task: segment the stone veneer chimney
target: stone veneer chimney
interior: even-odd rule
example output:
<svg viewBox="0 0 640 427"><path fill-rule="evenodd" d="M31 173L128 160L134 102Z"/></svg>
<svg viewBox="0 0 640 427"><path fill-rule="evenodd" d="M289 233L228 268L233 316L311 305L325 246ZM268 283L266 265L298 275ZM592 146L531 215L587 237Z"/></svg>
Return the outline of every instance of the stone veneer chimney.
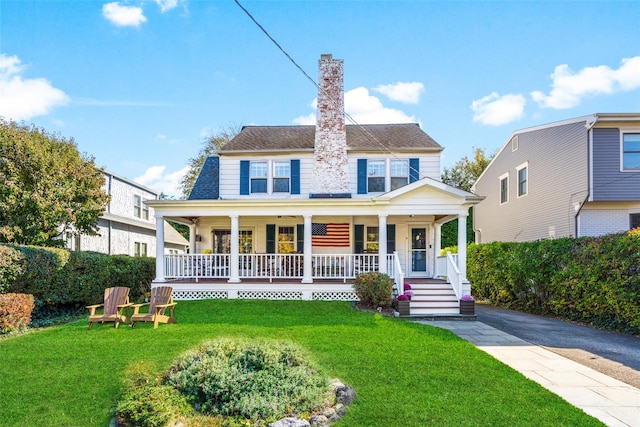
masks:
<svg viewBox="0 0 640 427"><path fill-rule="evenodd" d="M310 198L351 198L350 192L344 107L343 60L333 59L331 54L322 54L319 63L317 111L314 150L314 162Z"/></svg>

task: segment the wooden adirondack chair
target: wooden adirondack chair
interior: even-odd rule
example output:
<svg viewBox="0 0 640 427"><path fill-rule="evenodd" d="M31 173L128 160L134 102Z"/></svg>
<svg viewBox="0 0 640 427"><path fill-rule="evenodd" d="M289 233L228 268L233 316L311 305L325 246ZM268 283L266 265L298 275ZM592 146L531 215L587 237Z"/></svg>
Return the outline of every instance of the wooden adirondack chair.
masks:
<svg viewBox="0 0 640 427"><path fill-rule="evenodd" d="M91 329L93 324L98 322L102 323L109 322L114 322L114 327L118 329L119 323L128 321L129 308L131 305L129 302L129 293L130 289L127 287L113 287L111 288L106 288L104 292L104 300L103 304L92 305L86 307L90 310L89 319L89 324L88 328ZM102 314L95 314L98 307L104 307ZM127 309L127 315L122 314L125 308Z"/></svg>
<svg viewBox="0 0 640 427"><path fill-rule="evenodd" d="M174 308L177 303L174 302L172 296L172 287L166 286L159 287L156 287L151 290L150 302L142 304L133 304L134 312L131 318L131 327L135 327L135 322L154 322L154 329L158 327L158 323L176 323L176 320L174 316ZM140 307L147 305L150 306L149 307L148 313L139 313ZM169 309L169 315L164 314L167 308Z"/></svg>

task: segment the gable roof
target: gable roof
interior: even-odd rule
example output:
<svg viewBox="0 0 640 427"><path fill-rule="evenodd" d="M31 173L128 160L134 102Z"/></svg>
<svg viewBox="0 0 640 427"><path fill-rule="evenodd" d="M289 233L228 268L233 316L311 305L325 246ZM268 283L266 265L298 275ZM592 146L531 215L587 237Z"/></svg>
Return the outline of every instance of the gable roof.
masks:
<svg viewBox="0 0 640 427"><path fill-rule="evenodd" d="M418 124L414 123L403 124L346 125L346 136L348 150L357 151L442 151L443 147L422 130ZM227 154L253 152L296 151L313 151L315 140L315 126L310 124L305 126L245 126L240 133L217 151L222 155Z"/></svg>

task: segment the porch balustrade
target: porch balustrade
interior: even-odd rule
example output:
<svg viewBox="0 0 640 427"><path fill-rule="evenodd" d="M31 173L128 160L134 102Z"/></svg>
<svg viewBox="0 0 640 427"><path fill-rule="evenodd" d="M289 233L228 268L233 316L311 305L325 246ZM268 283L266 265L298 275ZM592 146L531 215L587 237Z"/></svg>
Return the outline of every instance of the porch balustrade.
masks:
<svg viewBox="0 0 640 427"><path fill-rule="evenodd" d="M230 254L169 254L164 256L164 263L165 279L228 279L230 275ZM239 279L250 279L303 279L304 254L239 254ZM375 254L312 254L312 279L339 279L344 281L354 279L358 274L374 271L379 271L379 256ZM395 276L400 264L397 260L397 254L389 254L386 259L387 267L387 272L391 277Z"/></svg>

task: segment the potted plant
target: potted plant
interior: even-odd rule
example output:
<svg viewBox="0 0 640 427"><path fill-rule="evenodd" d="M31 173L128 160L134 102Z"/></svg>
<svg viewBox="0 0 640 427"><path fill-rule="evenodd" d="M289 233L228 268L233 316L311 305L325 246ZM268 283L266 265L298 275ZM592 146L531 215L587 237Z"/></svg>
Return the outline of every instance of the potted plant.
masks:
<svg viewBox="0 0 640 427"><path fill-rule="evenodd" d="M460 299L460 305L459 303L460 310L460 314L467 315L474 315L475 313L475 302L473 296L469 295L463 295Z"/></svg>
<svg viewBox="0 0 640 427"><path fill-rule="evenodd" d="M403 287L404 291L407 291L412 289L411 285L407 283L405 283Z"/></svg>
<svg viewBox="0 0 640 427"><path fill-rule="evenodd" d="M400 294L397 298L398 311L400 316L409 316L410 314L410 304L409 297L404 294Z"/></svg>
<svg viewBox="0 0 640 427"><path fill-rule="evenodd" d="M414 295L413 291L409 290L406 290L403 294L407 296L409 301L411 301L413 295Z"/></svg>

